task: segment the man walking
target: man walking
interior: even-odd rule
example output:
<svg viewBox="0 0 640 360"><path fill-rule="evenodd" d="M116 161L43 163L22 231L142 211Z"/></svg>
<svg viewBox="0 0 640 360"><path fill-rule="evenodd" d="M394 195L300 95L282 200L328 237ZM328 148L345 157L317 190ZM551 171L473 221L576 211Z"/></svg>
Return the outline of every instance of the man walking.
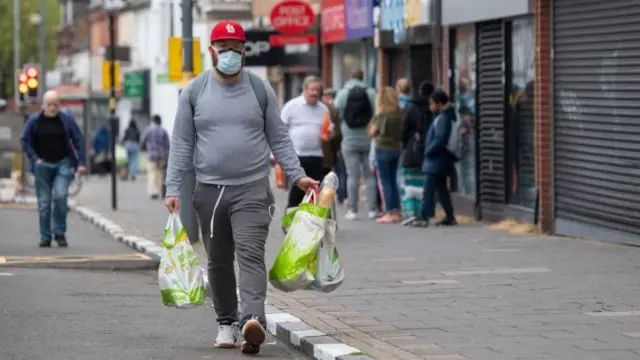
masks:
<svg viewBox="0 0 640 360"><path fill-rule="evenodd" d="M162 192L162 186L164 178L164 171L170 147L170 141L168 133L161 125L161 119L159 115L153 115L153 122L145 130L142 136L141 144L143 151L147 152L148 161L147 165L148 173L147 187L149 196L153 199L159 198Z"/></svg>
<svg viewBox="0 0 640 360"><path fill-rule="evenodd" d="M180 95L169 155L165 204L170 212L180 211L179 195L184 173L191 162L195 168L197 183L193 197L208 255L208 270L219 326L215 346L222 348L234 348L239 336L236 331L238 324L243 338L241 351L246 354L257 354L265 338L266 320L264 306L266 296L267 280L264 256L274 202L269 183L269 148L286 173L292 184L297 184L303 192L318 188L318 181L306 176L297 157L286 127L281 120L275 93L269 84L248 71L243 71L245 34L241 25L231 21L220 21L212 30L209 50L214 69L201 74L184 88ZM234 269L234 251L239 267L240 277L241 317L239 316Z"/></svg>
<svg viewBox="0 0 640 360"><path fill-rule="evenodd" d="M85 150L83 136L73 117L69 114L59 111L60 105L58 94L54 91L47 91L43 97L43 111L31 114L28 118L20 140L22 148L29 160L31 168L35 176L36 195L38 204L40 232L40 247L51 247L52 236L57 243L59 247L67 247L66 231L68 207L67 205L69 184L76 168L79 174L85 174Z"/></svg>
<svg viewBox="0 0 640 360"><path fill-rule="evenodd" d="M367 130L370 122L375 112L375 90L367 86L363 81L364 77L362 70L356 70L335 97L335 106L340 110L341 122L341 131L342 137L341 150L346 168L347 177L348 209L346 216L347 221L357 219L359 199L359 191L361 174L364 173L365 184L368 207L368 218L375 219L378 215L376 200L377 196L377 189L376 178L369 165L369 160L371 145Z"/></svg>
<svg viewBox="0 0 640 360"><path fill-rule="evenodd" d="M289 130L289 135L293 144L300 163L306 174L317 181L321 181L325 174L323 156L323 122L329 111L328 107L320 101L322 86L320 78L316 76L307 76L303 82L303 93L287 102L282 109L281 116L283 122ZM289 194L287 208L298 206L306 194L298 187L291 187Z"/></svg>

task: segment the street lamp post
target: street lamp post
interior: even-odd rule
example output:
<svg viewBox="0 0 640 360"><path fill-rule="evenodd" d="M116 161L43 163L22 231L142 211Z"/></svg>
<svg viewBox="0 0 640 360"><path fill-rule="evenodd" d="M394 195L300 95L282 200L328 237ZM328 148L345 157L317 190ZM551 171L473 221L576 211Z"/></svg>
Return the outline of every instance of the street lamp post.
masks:
<svg viewBox="0 0 640 360"><path fill-rule="evenodd" d="M117 177L116 154L116 145L118 137L119 127L119 120L116 114L116 67L115 63L116 59L115 18L115 13L123 7L124 3L120 0L106 0L104 7L108 14L109 42L108 56L110 61L110 97L109 101L110 113L110 127L111 139L110 143L111 165L111 206L113 211L117 210Z"/></svg>

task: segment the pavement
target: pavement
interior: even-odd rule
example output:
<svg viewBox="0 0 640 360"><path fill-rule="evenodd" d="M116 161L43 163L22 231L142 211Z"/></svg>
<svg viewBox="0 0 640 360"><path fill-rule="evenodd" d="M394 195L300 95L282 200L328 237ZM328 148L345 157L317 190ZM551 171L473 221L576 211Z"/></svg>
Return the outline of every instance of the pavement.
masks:
<svg viewBox="0 0 640 360"><path fill-rule="evenodd" d="M161 304L157 279L157 259L138 252L115 240L74 213L69 213L68 232L69 248L38 248L37 211L30 205L0 206L0 296L0 360L102 360L125 359L139 360L202 359L228 360L246 358L237 350L213 349L213 343L216 333L215 315L209 298L205 305L187 310L168 308ZM300 360L308 358L270 335L261 350L261 358L283 360Z"/></svg>
<svg viewBox="0 0 640 360"><path fill-rule="evenodd" d="M349 222L340 219L337 241L347 276L345 283L333 293L296 292L285 293L270 289L267 303L313 327L318 334L327 335L359 350L362 357L379 359L476 360L551 359L558 360L623 360L640 358L640 248L583 240L541 235L519 235L488 229L484 224L467 224L449 228L412 229L394 225L379 225L367 220ZM143 177L136 183L118 183L120 211L110 212L109 205L108 179L89 180L77 198L81 204L104 215L128 231L159 242L167 215L160 200L147 199ZM267 261L269 266L282 240L279 222L275 219L267 245ZM284 206L286 193L274 189L278 206ZM318 335L316 344L330 340Z"/></svg>

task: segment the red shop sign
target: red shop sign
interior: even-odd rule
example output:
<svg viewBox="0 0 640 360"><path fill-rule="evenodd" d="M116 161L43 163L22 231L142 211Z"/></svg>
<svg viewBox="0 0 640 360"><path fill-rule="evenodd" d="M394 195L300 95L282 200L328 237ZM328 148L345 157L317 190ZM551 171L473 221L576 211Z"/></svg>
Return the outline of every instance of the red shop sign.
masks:
<svg viewBox="0 0 640 360"><path fill-rule="evenodd" d="M333 43L343 41L345 38L345 11L344 0L321 0L321 43Z"/></svg>
<svg viewBox="0 0 640 360"><path fill-rule="evenodd" d="M271 25L279 32L287 34L295 34L302 33L308 30L313 26L314 18L313 10L309 4L299 0L286 0L273 7L270 14Z"/></svg>

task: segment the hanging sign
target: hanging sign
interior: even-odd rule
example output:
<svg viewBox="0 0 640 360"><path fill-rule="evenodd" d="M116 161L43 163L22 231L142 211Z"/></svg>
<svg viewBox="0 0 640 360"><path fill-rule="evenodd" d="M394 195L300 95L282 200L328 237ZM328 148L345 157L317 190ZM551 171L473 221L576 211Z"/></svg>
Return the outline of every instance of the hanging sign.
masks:
<svg viewBox="0 0 640 360"><path fill-rule="evenodd" d="M302 33L310 29L313 25L315 16L313 10L309 4L299 0L287 0L279 3L271 9L270 17L271 25L279 32L285 34L297 34Z"/></svg>

